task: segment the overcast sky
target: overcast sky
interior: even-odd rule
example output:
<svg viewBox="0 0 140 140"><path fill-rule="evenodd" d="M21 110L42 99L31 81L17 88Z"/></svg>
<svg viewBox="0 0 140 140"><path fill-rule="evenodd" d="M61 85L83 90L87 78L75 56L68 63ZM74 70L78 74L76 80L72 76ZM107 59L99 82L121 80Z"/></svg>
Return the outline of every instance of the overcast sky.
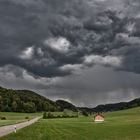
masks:
<svg viewBox="0 0 140 140"><path fill-rule="evenodd" d="M0 0L0 85L8 88L25 89L33 90L53 100L64 99L69 101L79 106L86 106L93 107L99 104L111 103L114 102L127 101L140 96L140 0Z"/></svg>

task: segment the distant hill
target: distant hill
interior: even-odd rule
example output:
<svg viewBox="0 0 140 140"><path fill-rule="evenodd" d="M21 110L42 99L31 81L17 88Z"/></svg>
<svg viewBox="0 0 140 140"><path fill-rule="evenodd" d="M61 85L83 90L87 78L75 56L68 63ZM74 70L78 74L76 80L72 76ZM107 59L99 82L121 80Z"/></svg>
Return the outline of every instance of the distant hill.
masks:
<svg viewBox="0 0 140 140"><path fill-rule="evenodd" d="M140 106L140 98L136 98L138 99L135 99L131 101L127 102L123 102L111 104L99 105L97 107L93 108L92 109L93 112L102 112L115 111L127 109L131 108L138 107Z"/></svg>
<svg viewBox="0 0 140 140"><path fill-rule="evenodd" d="M99 105L94 108L83 107L79 107L73 106L78 110L83 112L84 111L85 111L91 114L91 113L100 112L106 112L111 111L109 112L114 111L115 111L127 109L131 108L138 107L140 106L140 98L136 98L138 99L135 99L129 102L123 102L111 104ZM68 106L65 106L66 109L68 109ZM64 104L60 105L60 106L64 106L62 105ZM65 103L66 105L66 100ZM72 107L72 104L71 105Z"/></svg>
<svg viewBox="0 0 140 140"><path fill-rule="evenodd" d="M1 87L0 88L0 111L13 112L33 112L50 111L59 111L60 109L60 107L54 102L42 96L41 96L34 92L27 90L18 90L8 89Z"/></svg>
<svg viewBox="0 0 140 140"><path fill-rule="evenodd" d="M90 114L92 113L99 112L106 112L111 111L109 112L114 111L115 111L127 109L136 107L140 106L140 98L136 98L138 99L135 99L129 102L123 102L111 104L99 105L94 108L82 107L77 107L70 103L66 101L62 100L58 100L57 99L56 104L62 108L60 109L67 109L75 111L79 111L78 110L82 112L86 111L87 112Z"/></svg>
<svg viewBox="0 0 140 140"><path fill-rule="evenodd" d="M60 106L62 110L67 109L74 111L77 111L78 110L77 107L70 103L66 101L62 100L57 100L56 103L56 105Z"/></svg>
<svg viewBox="0 0 140 140"><path fill-rule="evenodd" d="M65 109L69 109L67 110L86 112L90 113L101 112L116 111L120 110L127 109L140 106L140 98L135 99L129 102L123 102L111 104L99 105L94 108L82 107L78 107L74 105L73 104L63 100L58 100L55 102L48 99L32 91L26 90L18 90L8 89L1 87L0 88L0 111L13 112L32 112L51 111L62 111Z"/></svg>

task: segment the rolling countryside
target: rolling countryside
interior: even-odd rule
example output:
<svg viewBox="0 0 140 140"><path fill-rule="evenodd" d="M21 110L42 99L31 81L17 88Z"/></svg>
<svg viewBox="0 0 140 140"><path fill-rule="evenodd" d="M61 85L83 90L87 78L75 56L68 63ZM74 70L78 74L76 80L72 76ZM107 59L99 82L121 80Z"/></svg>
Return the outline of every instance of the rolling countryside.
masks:
<svg viewBox="0 0 140 140"><path fill-rule="evenodd" d="M71 118L51 119L40 119L39 121L32 125L27 127L20 130L15 134L14 133L1 138L1 140L53 140L140 140L140 111L140 107L136 107L138 108L129 109L121 111L117 111L104 114L106 120L102 123L95 123L94 120L93 116L86 117L82 116L80 116L77 118Z"/></svg>

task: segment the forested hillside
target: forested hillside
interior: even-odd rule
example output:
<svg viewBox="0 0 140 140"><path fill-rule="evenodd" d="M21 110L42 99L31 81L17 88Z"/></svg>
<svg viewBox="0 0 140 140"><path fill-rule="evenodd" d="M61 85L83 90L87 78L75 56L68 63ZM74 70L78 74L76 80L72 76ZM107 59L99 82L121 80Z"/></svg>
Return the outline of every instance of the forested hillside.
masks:
<svg viewBox="0 0 140 140"><path fill-rule="evenodd" d="M135 99L131 101L127 102L123 102L111 104L99 105L91 110L94 112L100 112L115 111L122 110L131 108L138 107L140 106L140 98L136 98L138 99Z"/></svg>
<svg viewBox="0 0 140 140"><path fill-rule="evenodd" d="M26 90L17 90L7 89L0 87L0 111L13 112L28 112L26 113L33 112L50 111L59 111L60 109L60 107L54 102L44 97L39 95L34 92Z"/></svg>
<svg viewBox="0 0 140 140"><path fill-rule="evenodd" d="M26 112L28 113L46 111L52 111L50 112L57 111L63 111L64 109L68 109L68 110L86 112L90 113L101 112L114 111L126 109L140 106L140 98L138 98L129 102L124 102L111 104L99 105L97 107L93 108L81 107L77 107L70 103L66 101L62 100L58 100L55 102L50 100L45 97L41 96L38 94L32 91L26 90L18 90L8 89L0 87L0 111L4 112Z"/></svg>
<svg viewBox="0 0 140 140"><path fill-rule="evenodd" d="M57 99L56 104L61 107L62 111L65 109L67 109L71 110L75 112L78 111L77 107L70 103L66 101L62 100L58 100Z"/></svg>

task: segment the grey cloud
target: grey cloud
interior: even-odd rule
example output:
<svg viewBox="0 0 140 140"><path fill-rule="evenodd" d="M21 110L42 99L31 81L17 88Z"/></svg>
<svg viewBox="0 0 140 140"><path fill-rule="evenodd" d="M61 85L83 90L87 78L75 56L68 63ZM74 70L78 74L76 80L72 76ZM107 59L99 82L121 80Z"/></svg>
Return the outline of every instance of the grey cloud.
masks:
<svg viewBox="0 0 140 140"><path fill-rule="evenodd" d="M56 80L53 84L52 88L45 90L40 91L45 94L42 94L53 99L56 98L56 99L61 98L68 99L76 104L84 106L85 105L92 106L92 107L98 104L107 103L113 102L130 100L134 98L139 96L139 91L140 89L139 84L140 80L140 76L136 74L128 72L120 72L112 70L113 69L97 66L96 67L88 69L81 71L80 75L68 77L61 78ZM56 81L58 80L59 82Z"/></svg>
<svg viewBox="0 0 140 140"><path fill-rule="evenodd" d="M79 64L83 63L82 60L85 55L97 54L102 56L107 55L113 55L109 53L118 47L125 47L120 40L116 40L116 35L119 33L126 33L126 26L131 19L131 18L122 11L114 11L108 7L113 7L114 1L104 1L103 4L98 3L94 4L97 6L95 10L93 10L93 7L89 5L88 1L71 1L65 0L60 2L56 0L48 1L39 0L37 1L31 0L30 2L26 1L25 2L21 1L12 0L12 1L7 0L5 1L1 1L1 23L0 29L2 30L1 39L1 66L9 64L15 65L21 67L34 75L43 77L64 76L72 73L62 71L58 68L65 65L70 64ZM61 54L54 50L49 49L49 46L44 46L43 42L50 38L58 38L63 37L71 43L71 49L65 54ZM34 45L34 53L32 59L28 60L17 57L26 49ZM44 53L41 57L37 52L37 48L41 48ZM107 2L106 8L100 9L97 8L105 5ZM2 56L4 51L9 56ZM125 3L123 0L116 4ZM127 67L123 69L127 71ZM120 16L122 13L123 17ZM17 54L15 56L14 52ZM4 10L7 8L7 11Z"/></svg>
<svg viewBox="0 0 140 140"><path fill-rule="evenodd" d="M140 32L139 28L140 18L140 4L139 0L102 0L100 1L94 0L31 0L0 0L0 59L1 75L4 73L12 75L15 80L17 76L22 81L20 86L24 85L35 89L36 90L35 86L44 90L49 88L49 92L54 94L55 90L51 90L50 86L57 88L53 83L47 81L45 85L41 82L34 83L35 80L42 80L42 78L48 79L53 82L55 78L66 79L63 86L63 81L60 86L56 84L62 91L63 96L69 97L69 99L78 98L82 89L79 88L85 86L85 91L90 98L91 92L95 93L93 97L97 98L96 93L101 93L114 92L115 95L119 89L117 88L121 87L121 94L123 89L128 91L135 90L139 90L138 86L139 80L136 78L140 76L133 73L140 74ZM122 79L117 82L112 84L102 83L102 81L98 81L99 77L95 79L96 83L94 88L88 87L94 79L89 80L88 84L81 82L85 77L78 78L77 83L80 82L79 87L77 89L78 84L73 85L73 82L66 82L68 81L74 81L68 78L81 74L81 70L86 70L95 67L93 74L96 73L96 65L101 66L100 68L104 71L110 67L111 71L116 71L112 73L112 78L108 81L113 81L113 75L124 73L120 76L126 78L127 80L120 85ZM128 72L132 72L131 75L135 80L134 84L127 83ZM89 63L85 63L85 57L90 58L91 55L92 57ZM70 87L72 88L71 92L76 94L69 94L70 90L65 87ZM93 56L98 56L98 60L94 58ZM34 80L28 81L32 76ZM82 92L81 96L86 97ZM68 94L64 95L65 90ZM122 58L118 62L118 58ZM7 83L3 81L5 86ZM88 92L88 88L92 90ZM93 75L90 70L90 75ZM108 80L108 77L103 78ZM26 71L26 77L24 74ZM105 97L109 99L109 96ZM87 75L87 73L82 73ZM117 81L115 76L115 81ZM110 94L105 94L105 96ZM28 83L28 86L25 81ZM43 42L47 41L47 43ZM65 85L65 83L69 84Z"/></svg>

